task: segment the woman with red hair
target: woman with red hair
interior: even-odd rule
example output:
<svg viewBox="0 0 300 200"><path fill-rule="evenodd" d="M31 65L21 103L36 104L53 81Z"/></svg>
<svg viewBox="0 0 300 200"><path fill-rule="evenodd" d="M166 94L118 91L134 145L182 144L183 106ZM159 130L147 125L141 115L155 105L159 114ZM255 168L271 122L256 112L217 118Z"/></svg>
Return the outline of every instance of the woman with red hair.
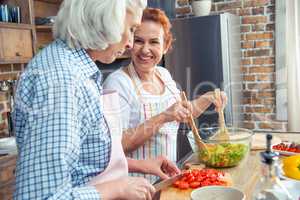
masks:
<svg viewBox="0 0 300 200"><path fill-rule="evenodd" d="M223 92L220 99L214 99L213 92L209 92L201 96L190 102L181 101L180 96L180 92L177 87L168 70L157 65L161 60L163 55L167 53L171 46L173 39L171 31L171 24L163 11L159 9L148 8L143 11L142 22L135 32L133 47L131 51L132 62L127 66L111 74L104 83L104 88L117 90L120 96L121 102L123 130L122 143L125 152L130 157L140 159L145 159L158 156L166 156L172 161L176 162L176 146L177 130L179 126L179 122L185 122L191 113L195 117L200 115L213 103L219 108L223 107L226 101L226 97ZM147 175L142 175L154 182L156 177Z"/></svg>

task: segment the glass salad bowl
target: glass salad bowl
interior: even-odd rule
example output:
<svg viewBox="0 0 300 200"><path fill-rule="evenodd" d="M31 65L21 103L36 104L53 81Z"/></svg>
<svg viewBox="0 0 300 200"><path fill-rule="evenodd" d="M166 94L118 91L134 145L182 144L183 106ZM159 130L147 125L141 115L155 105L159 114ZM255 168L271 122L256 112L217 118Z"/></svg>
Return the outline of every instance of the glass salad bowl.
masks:
<svg viewBox="0 0 300 200"><path fill-rule="evenodd" d="M219 168L224 167L230 167L237 166L249 153L251 146L252 139L253 133L251 130L241 128L227 127L228 132L230 140L222 140L217 137L217 133L220 127L215 127L213 128L205 128L199 129L199 133L203 136L204 134L205 138L203 141L206 145L207 149L206 150L202 149L198 149L194 139L193 134L191 131L188 134L188 139L194 153L197 154L199 161L206 164L206 166Z"/></svg>

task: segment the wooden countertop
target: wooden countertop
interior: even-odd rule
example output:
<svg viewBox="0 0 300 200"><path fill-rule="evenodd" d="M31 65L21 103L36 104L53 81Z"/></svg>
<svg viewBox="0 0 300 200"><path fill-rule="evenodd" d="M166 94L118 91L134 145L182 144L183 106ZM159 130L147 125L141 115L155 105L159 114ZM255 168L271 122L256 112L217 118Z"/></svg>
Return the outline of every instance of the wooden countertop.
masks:
<svg viewBox="0 0 300 200"><path fill-rule="evenodd" d="M239 166L232 168L222 170L230 173L233 179L233 183L234 187L241 189L246 195L246 200L250 200L256 184L259 180L259 178L261 174L261 166L260 157L259 153L262 151L251 150L249 155L248 158L243 161ZM300 134L290 133L273 133L272 135L279 137L282 141L295 141L299 140L299 138ZM258 134L265 134L263 133L255 133Z"/></svg>
<svg viewBox="0 0 300 200"><path fill-rule="evenodd" d="M257 182L258 182L261 172L261 165L259 153L262 151L256 150L251 150L248 157L238 166L233 168L222 169L222 171L228 172L231 176L233 181L233 186L243 191L246 195L246 200L250 200L252 196L252 193L255 188ZM272 135L279 137L282 141L299 141L299 139L300 133L273 133ZM255 133L258 134L266 134L264 133ZM192 158L191 158L187 160L192 160ZM188 196L187 199L191 199Z"/></svg>

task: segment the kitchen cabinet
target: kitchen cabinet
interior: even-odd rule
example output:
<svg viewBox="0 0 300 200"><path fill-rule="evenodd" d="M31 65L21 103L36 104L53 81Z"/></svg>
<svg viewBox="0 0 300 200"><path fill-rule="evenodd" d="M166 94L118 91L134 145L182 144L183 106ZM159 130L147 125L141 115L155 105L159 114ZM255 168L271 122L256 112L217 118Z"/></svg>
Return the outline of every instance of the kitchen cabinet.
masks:
<svg viewBox="0 0 300 200"><path fill-rule="evenodd" d="M34 19L37 17L42 17L55 16L57 13L62 0L0 0L0 4L6 4L12 6L16 6L20 7L21 19L21 23L16 23L0 22L0 68L2 64L12 64L21 63L26 64L32 58L37 51L49 43L53 40L52 33L52 26L46 25L35 26Z"/></svg>
<svg viewBox="0 0 300 200"><path fill-rule="evenodd" d="M0 199L3 200L12 200L14 190L15 186L15 173L16 159L16 155L9 155L5 156L0 156Z"/></svg>
<svg viewBox="0 0 300 200"><path fill-rule="evenodd" d="M32 30L23 28L22 29L11 27L13 28L4 28L0 29L0 41L1 45L0 58L3 62L8 63L12 62L13 63L21 63L26 62L30 59L32 58L34 52L33 51L32 42L33 44L32 37Z"/></svg>
<svg viewBox="0 0 300 200"><path fill-rule="evenodd" d="M31 59L35 52L35 31L33 23L34 16L33 15L33 7L32 0L0 0L0 4L6 4L12 6L18 6L20 9L20 19L21 23L16 23L0 22L0 64L19 63L27 63Z"/></svg>
<svg viewBox="0 0 300 200"><path fill-rule="evenodd" d="M0 67L9 64L14 64L18 63L25 64L40 50L53 41L52 26L51 24L41 25L35 25L35 18L43 18L52 16L56 16L60 6L63 0L0 0L0 4L5 4L15 6L19 6L21 11L21 23L14 23L0 22ZM120 58L124 59L130 57L126 54L120 57Z"/></svg>
<svg viewBox="0 0 300 200"><path fill-rule="evenodd" d="M56 16L62 1L60 0L35 0L34 3L35 18L43 18L52 16ZM36 49L39 50L41 49L53 41L52 29L52 25L47 24L45 25L37 25L35 26L36 34Z"/></svg>

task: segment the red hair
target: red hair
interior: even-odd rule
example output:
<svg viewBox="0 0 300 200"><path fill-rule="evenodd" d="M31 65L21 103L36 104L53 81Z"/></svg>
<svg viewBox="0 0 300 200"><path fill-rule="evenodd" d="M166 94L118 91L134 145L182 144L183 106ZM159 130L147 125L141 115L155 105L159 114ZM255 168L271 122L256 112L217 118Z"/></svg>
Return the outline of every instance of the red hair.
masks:
<svg viewBox="0 0 300 200"><path fill-rule="evenodd" d="M171 32L171 24L168 18L165 13L165 12L160 9L156 8L147 8L143 10L142 22L145 21L152 21L154 22L162 25L164 32L164 38L165 48L171 48L171 45L173 41L173 36Z"/></svg>

